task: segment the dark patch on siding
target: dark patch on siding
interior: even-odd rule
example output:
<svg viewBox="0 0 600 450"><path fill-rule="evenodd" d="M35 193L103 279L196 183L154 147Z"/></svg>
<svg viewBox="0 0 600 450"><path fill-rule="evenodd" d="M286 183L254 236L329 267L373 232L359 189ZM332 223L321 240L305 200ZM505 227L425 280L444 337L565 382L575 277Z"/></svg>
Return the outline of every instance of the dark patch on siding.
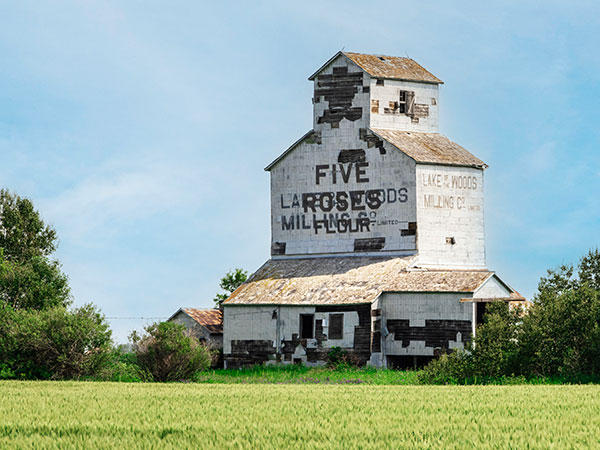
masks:
<svg viewBox="0 0 600 450"><path fill-rule="evenodd" d="M366 155L364 150L360 149L344 149L339 152L338 158L338 163L351 163L366 162Z"/></svg>
<svg viewBox="0 0 600 450"><path fill-rule="evenodd" d="M374 134L370 132L367 128L359 128L359 139L366 142L368 148L377 147L382 155L386 153L383 140L382 140Z"/></svg>
<svg viewBox="0 0 600 450"><path fill-rule="evenodd" d="M322 143L321 134L322 133L313 130L305 139L306 144L320 144Z"/></svg>
<svg viewBox="0 0 600 450"><path fill-rule="evenodd" d="M229 355L224 355L224 359L225 359L229 368L237 368L259 364L263 364L275 355L276 351L273 341L269 340L233 340L231 344L232 346L232 353Z"/></svg>
<svg viewBox="0 0 600 450"><path fill-rule="evenodd" d="M232 354L249 354L254 353L275 354L276 350L274 346L273 341L269 340L232 340L231 344L232 348Z"/></svg>
<svg viewBox="0 0 600 450"><path fill-rule="evenodd" d="M408 320L387 320L387 327L390 332L394 334L394 340L398 341L402 341L402 347L408 347L411 341L425 341L425 347L442 348L449 349L449 341L456 341L457 333L461 332L461 340L463 343L470 340L472 323L468 320L425 320L425 327L411 327Z"/></svg>
<svg viewBox="0 0 600 450"><path fill-rule="evenodd" d="M272 245L271 250L271 254L274 255L285 255L286 249L286 242L274 242Z"/></svg>
<svg viewBox="0 0 600 450"><path fill-rule="evenodd" d="M339 123L344 118L351 121L355 121L361 118L363 113L361 107L352 107L352 103L355 96L358 92L358 87L362 88L363 80L363 72L357 72L348 73L347 67L334 67L332 75L321 75L317 77L317 86L314 92L315 99L322 96L328 103L328 109L325 109L322 116L318 118L318 123Z"/></svg>
<svg viewBox="0 0 600 450"><path fill-rule="evenodd" d="M369 93L370 91L370 86L363 86L362 91L364 93Z"/></svg>
<svg viewBox="0 0 600 450"><path fill-rule="evenodd" d="M372 309L371 311L371 315L372 317L376 317L381 316L381 312L382 312L381 308L377 309Z"/></svg>
<svg viewBox="0 0 600 450"><path fill-rule="evenodd" d="M417 232L417 222L409 222L408 225L408 229L405 229L401 230L401 236L415 236Z"/></svg>
<svg viewBox="0 0 600 450"><path fill-rule="evenodd" d="M379 251L383 249L385 245L385 237L378 237L376 238L362 238L354 240L354 251L358 252L359 251L365 251L363 252L372 251Z"/></svg>

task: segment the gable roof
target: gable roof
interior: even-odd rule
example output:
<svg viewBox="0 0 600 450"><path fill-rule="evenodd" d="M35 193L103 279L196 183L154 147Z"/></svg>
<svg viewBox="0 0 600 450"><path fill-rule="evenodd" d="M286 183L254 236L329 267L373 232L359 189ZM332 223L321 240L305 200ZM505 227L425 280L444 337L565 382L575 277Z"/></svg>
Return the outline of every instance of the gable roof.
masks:
<svg viewBox="0 0 600 450"><path fill-rule="evenodd" d="M299 139L296 141L287 149L273 161L267 166L263 169L266 171L270 171L273 166L274 166L281 160L289 153L295 149L299 144L303 142L306 138L315 134L315 131L311 129L306 133Z"/></svg>
<svg viewBox="0 0 600 450"><path fill-rule="evenodd" d="M449 292L472 293L495 273L485 270L409 270L409 266L414 260L415 256L401 257L353 257L303 258L299 259L269 260L229 297L223 305L253 305L268 304L291 305L331 305L371 303L383 292Z"/></svg>
<svg viewBox="0 0 600 450"><path fill-rule="evenodd" d="M463 147L455 143L439 133L428 133L375 128L372 128L371 131L419 163L464 166L473 167L483 169L488 167L485 163L476 157Z"/></svg>
<svg viewBox="0 0 600 450"><path fill-rule="evenodd" d="M438 133L428 133L375 128L370 128L369 130L401 151L418 163L473 167L483 169L488 167L485 163L476 157L463 147ZM301 143L307 139L317 135L314 130L310 130L268 165L264 170L269 171L297 147ZM318 137L313 142L319 143Z"/></svg>
<svg viewBox="0 0 600 450"><path fill-rule="evenodd" d="M218 309L207 309L185 308L180 308L169 320L176 316L180 311L187 315L200 325L206 328L209 333L214 334L219 334L223 333L222 316L222 311Z"/></svg>
<svg viewBox="0 0 600 450"><path fill-rule="evenodd" d="M312 75L308 79L313 80L320 72L338 57L342 55L346 57L371 76L375 78L393 79L407 81L413 81L434 84L443 84L443 81L436 77L411 58L398 57L382 55L354 53L339 51L331 58Z"/></svg>

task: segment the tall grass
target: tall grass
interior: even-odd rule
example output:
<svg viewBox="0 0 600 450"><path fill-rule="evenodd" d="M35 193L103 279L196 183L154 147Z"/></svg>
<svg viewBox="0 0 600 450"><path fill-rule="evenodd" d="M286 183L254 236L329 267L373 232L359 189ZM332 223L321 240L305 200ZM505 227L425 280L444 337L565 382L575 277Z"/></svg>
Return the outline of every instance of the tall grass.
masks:
<svg viewBox="0 0 600 450"><path fill-rule="evenodd" d="M226 369L198 372L193 381L204 383L253 384L257 383L286 384L364 384L387 385L405 385L418 383L416 371L399 371L370 368L338 367L334 369L330 368L311 368L300 365L281 365L277 366L256 366L239 369Z"/></svg>
<svg viewBox="0 0 600 450"><path fill-rule="evenodd" d="M86 382L10 382L0 382L0 448L326 448L592 448L600 446L600 388L596 386L403 386L335 385L222 385Z"/></svg>

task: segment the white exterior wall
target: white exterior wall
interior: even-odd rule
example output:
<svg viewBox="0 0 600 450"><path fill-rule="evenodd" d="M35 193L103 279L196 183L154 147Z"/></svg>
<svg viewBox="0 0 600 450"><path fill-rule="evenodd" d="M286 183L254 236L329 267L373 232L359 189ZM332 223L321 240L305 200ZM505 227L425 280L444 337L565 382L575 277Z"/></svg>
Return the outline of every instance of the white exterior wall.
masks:
<svg viewBox="0 0 600 450"><path fill-rule="evenodd" d="M379 108L378 112L374 112L370 107L370 126L374 128L383 128L407 131L432 132L437 133L439 124L438 106L439 104L439 86L436 84L431 84L385 79L383 86L377 85L377 79L371 79L371 100L378 101ZM389 103L398 102L401 90L412 91L415 93L415 104L427 105L429 112L427 117L418 117L418 123L414 123L411 117L405 114L395 113L385 113L384 108L389 108Z"/></svg>
<svg viewBox="0 0 600 450"><path fill-rule="evenodd" d="M509 289L502 283L501 283L496 275L491 277L474 292L473 298L505 298L509 297L511 293Z"/></svg>
<svg viewBox="0 0 600 450"><path fill-rule="evenodd" d="M294 334L298 335L300 331L300 314L314 314L314 321L323 320L323 334L329 336L329 314L343 314L343 339L327 339L321 342L322 349L328 349L334 347L353 348L355 327L359 325L359 319L357 311L315 312L315 306L282 306L272 305L270 306L224 306L224 334L223 351L225 356L232 353L232 340L246 340L273 341L273 348L277 348L277 324L280 328L279 332L280 344L284 341L291 341ZM294 354L294 358L302 359L305 364L309 364L306 360L306 352L299 346ZM317 339L307 339L307 348L317 348ZM279 320L272 317L275 310L279 316Z"/></svg>
<svg viewBox="0 0 600 450"><path fill-rule="evenodd" d="M276 335L276 320L272 319L273 310L277 307L271 306L243 306L239 307L225 306L223 310L223 321L224 333L223 350L224 354L231 354L231 342L234 340L271 340L275 343Z"/></svg>
<svg viewBox="0 0 600 450"><path fill-rule="evenodd" d="M329 254L354 253L354 239L375 238L385 238L385 245L379 252L402 252L415 253L417 238L413 235L402 236L402 231L409 228L409 222L417 222L415 199L416 195L415 162L390 144L384 143L385 155L376 147L368 148L367 143L359 139L358 129L348 133L343 124L348 121L343 119L339 129L331 129L322 135L322 145L302 143L271 169L271 209L272 243L286 243L285 255ZM360 191L383 190L385 202L377 208L370 208L363 199L354 210L350 204L346 210L336 204L329 213L319 209L304 211L302 204L302 195L306 193L331 193ZM328 233L322 228L315 232L313 219L321 220L336 215L340 218L350 218L354 227L359 218L368 218L369 227L358 231ZM362 149L367 160L359 180L369 180L358 182L356 174L357 164L344 164L344 170L351 170L348 182L344 182L337 162L341 149ZM318 166L326 165L331 169L322 171L323 176L316 182ZM335 181L331 168L333 164L336 168ZM293 229L286 229L291 219L293 223Z"/></svg>
<svg viewBox="0 0 600 450"><path fill-rule="evenodd" d="M416 169L417 191L417 219L418 233L417 237L418 257L418 265L425 267L432 266L452 268L482 268L486 267L484 228L484 208L483 170L475 168L419 164ZM446 238L455 238L455 244L447 243Z"/></svg>
<svg viewBox="0 0 600 450"><path fill-rule="evenodd" d="M388 320L409 320L409 326L425 328L426 320L465 321L473 321L473 309L471 303L460 302L460 299L469 296L462 293L383 293L380 303L382 312L382 329L388 326ZM400 355L434 356L434 347L426 347L425 341L410 341L409 347L403 347L401 341L394 340L394 333L390 332L386 337L382 337L382 348L384 356ZM464 348L464 343L468 337L459 334L449 342L449 348Z"/></svg>
<svg viewBox="0 0 600 450"><path fill-rule="evenodd" d="M358 136L358 129L368 127L369 121L370 93L364 92L359 88L352 101L351 107L358 108L362 108L362 118L355 121L351 121L343 119L340 124L339 128L332 131L344 129L346 135L351 134L353 129ZM370 76L351 61L341 55L320 72L319 75L332 75L335 68L347 68L348 73L363 73L363 78L362 86L366 87L370 86L371 82ZM328 109L329 105L328 101L323 98L317 100L313 97L313 130L327 132L332 130L330 123L318 123L318 119L323 115L324 110ZM318 76L313 80L314 88L317 90L319 81Z"/></svg>

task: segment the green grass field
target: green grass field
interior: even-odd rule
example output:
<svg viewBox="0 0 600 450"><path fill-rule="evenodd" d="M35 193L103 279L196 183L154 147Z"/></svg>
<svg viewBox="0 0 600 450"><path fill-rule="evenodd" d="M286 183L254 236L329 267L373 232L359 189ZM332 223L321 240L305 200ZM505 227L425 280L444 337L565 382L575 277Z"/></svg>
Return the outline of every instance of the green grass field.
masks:
<svg viewBox="0 0 600 450"><path fill-rule="evenodd" d="M259 384L146 384L75 382L28 382L0 381L0 448L286 448L466 448L576 448L600 446L600 386L411 386Z"/></svg>

